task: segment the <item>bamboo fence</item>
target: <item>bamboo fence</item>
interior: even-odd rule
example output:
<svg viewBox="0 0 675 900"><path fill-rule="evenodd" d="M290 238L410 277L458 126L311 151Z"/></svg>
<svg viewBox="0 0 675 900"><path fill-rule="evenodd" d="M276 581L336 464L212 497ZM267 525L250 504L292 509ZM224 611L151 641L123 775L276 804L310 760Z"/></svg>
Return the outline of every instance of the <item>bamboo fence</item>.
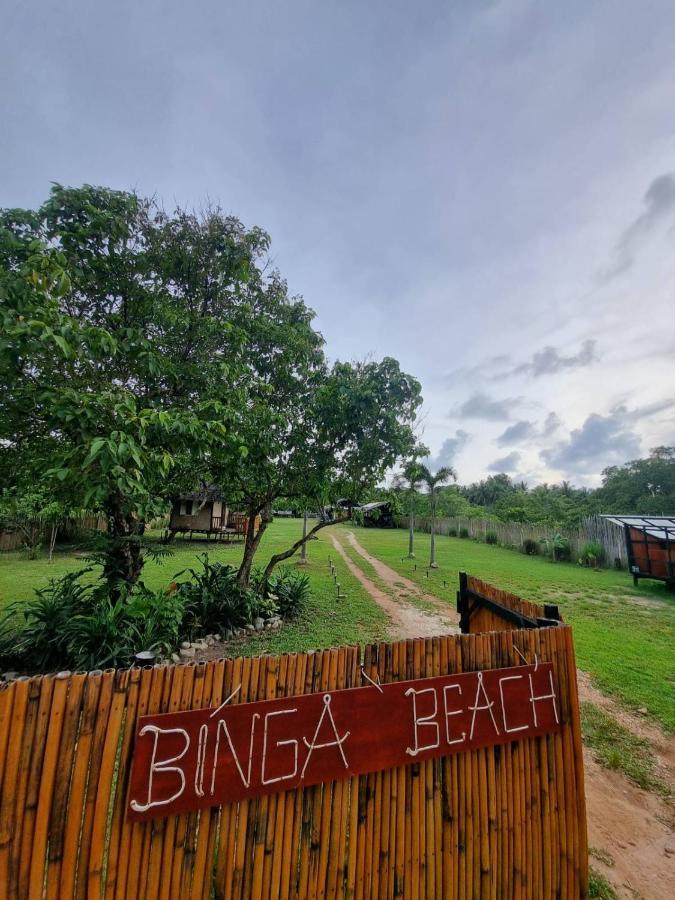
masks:
<svg viewBox="0 0 675 900"><path fill-rule="evenodd" d="M560 534L569 541L572 562L581 557L584 545L591 540L599 542L603 546L605 553L604 566L614 566L619 559L619 568L628 569L628 557L624 534L622 528L599 516L588 517L577 529L560 529L547 526L467 517L445 517L436 519L436 534L447 535L451 532L459 534L460 529L466 529L470 538L484 541L487 533L491 532L497 535L497 543L502 546L520 549L526 540L531 540L540 544L553 539L556 534ZM416 530L429 533L431 529L431 517L416 517L415 522ZM409 516L397 517L397 524L402 528L409 528Z"/></svg>
<svg viewBox="0 0 675 900"><path fill-rule="evenodd" d="M227 659L198 664L23 678L1 687L0 694L0 898L228 898L481 898L519 900L560 897L576 900L587 895L587 853L580 726L572 632L568 626L506 631L497 619L480 623L491 631L277 656ZM125 819L126 793L137 718L143 714L217 706L238 685L237 703L362 685L361 664L368 677L386 682L522 664L522 658L554 662L563 728L548 735L411 764L407 766L187 814L134 824ZM519 599L492 589L494 598L507 605Z"/></svg>

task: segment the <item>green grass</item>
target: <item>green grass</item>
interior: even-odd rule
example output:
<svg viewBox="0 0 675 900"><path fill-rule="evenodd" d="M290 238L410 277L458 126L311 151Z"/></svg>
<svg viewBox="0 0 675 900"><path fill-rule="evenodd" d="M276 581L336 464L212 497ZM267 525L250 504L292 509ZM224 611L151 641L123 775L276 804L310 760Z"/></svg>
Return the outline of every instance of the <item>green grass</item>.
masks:
<svg viewBox="0 0 675 900"><path fill-rule="evenodd" d="M591 674L597 686L606 693L614 695L629 709L645 708L669 732L675 732L675 593L668 591L662 583L642 581L636 590L627 572L592 570L568 563L552 563L547 558L526 556L518 552L463 539L443 536L437 537L437 557L440 568L425 575L429 554L429 535L416 534L416 564L406 558L407 531L353 528L359 542L370 552L399 572L415 581L427 591L455 605L459 571L464 571L535 602L557 604L564 619L573 626L578 666Z"/></svg>
<svg viewBox="0 0 675 900"><path fill-rule="evenodd" d="M617 769L641 788L652 791L665 797L671 795L668 786L655 775L655 763L653 751L648 741L635 735L619 723L609 714L592 703L581 703L582 730L584 742L591 750L596 761L608 768Z"/></svg>
<svg viewBox="0 0 675 900"><path fill-rule="evenodd" d="M267 632L236 644L236 654L296 652L333 646L380 640L386 637L387 618L356 579L350 574L330 543L330 536L323 530L318 540L311 541L308 546L309 564L303 568L311 578L312 598L307 608L278 632ZM50 579L85 566L86 560L76 557L72 548L56 553L51 564L44 558L29 561L23 553L0 553L0 610L13 601L30 599L34 589L45 586ZM173 545L174 555L160 562L148 561L143 571L142 579L150 589L161 589L171 582L175 574L198 563L197 556L207 550L211 560L237 564L242 556L242 544L227 545L194 541L179 541ZM276 520L264 537L256 560L261 566L274 553L288 548L301 535L302 523L297 520ZM346 599L337 601L333 579L328 568L328 555L333 559Z"/></svg>
<svg viewBox="0 0 675 900"><path fill-rule="evenodd" d="M598 898L598 900L618 900L618 896L612 885L605 876L600 873L591 866L589 869L589 898Z"/></svg>

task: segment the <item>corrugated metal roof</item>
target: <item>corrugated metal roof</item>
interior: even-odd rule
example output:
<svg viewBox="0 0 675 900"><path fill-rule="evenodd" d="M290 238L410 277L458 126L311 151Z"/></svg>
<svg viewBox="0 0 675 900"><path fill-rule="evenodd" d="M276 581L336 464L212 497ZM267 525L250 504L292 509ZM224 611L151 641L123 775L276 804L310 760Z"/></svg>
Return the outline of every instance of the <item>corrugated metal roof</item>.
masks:
<svg viewBox="0 0 675 900"><path fill-rule="evenodd" d="M671 539L675 538L675 517L663 516L634 516L612 515L602 515L599 517L622 527L626 525L644 530L649 534L655 537L660 538L670 537Z"/></svg>

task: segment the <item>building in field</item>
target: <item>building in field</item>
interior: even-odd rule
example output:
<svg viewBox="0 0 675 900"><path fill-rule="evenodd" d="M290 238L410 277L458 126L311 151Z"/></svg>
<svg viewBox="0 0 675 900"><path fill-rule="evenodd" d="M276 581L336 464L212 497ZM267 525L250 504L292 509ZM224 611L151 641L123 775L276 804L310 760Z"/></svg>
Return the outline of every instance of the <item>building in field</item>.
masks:
<svg viewBox="0 0 675 900"><path fill-rule="evenodd" d="M627 550L629 571L633 574L634 584L638 584L640 578L645 578L661 580L675 589L675 517L661 516L626 516L602 515L601 519L623 530Z"/></svg>
<svg viewBox="0 0 675 900"><path fill-rule="evenodd" d="M222 491L216 485L204 485L198 491L182 493L173 499L169 523L169 531L171 539L178 534L184 534L193 539L194 535L205 536L207 540L212 536L217 540L229 541L243 539L249 526L247 514L230 510ZM256 532L260 526L260 517L258 516L255 523Z"/></svg>

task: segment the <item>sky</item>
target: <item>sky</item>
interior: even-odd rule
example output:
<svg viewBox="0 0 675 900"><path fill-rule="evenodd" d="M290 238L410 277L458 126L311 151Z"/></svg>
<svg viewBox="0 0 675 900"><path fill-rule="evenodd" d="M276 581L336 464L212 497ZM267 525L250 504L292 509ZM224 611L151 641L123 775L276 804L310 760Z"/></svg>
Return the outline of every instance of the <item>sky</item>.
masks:
<svg viewBox="0 0 675 900"><path fill-rule="evenodd" d="M419 429L434 466L452 464L463 484L501 471L531 484L566 479L577 485L597 486L603 469L646 454L654 445L675 444L675 53L673 0L570 0L555 4L531 0L367 0L266 0L64 1L37 5L5 0L0 9L0 206L37 206L46 198L51 182L99 184L156 196L166 207L214 204L271 233L273 262L316 313L330 359L395 358L422 382L424 402Z"/></svg>

